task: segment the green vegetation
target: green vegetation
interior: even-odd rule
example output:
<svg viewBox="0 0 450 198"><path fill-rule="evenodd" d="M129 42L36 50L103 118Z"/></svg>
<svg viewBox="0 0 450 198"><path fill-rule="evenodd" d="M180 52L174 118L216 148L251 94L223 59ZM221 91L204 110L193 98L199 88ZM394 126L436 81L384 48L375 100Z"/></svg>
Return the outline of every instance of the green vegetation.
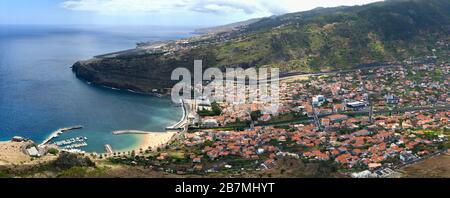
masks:
<svg viewBox="0 0 450 198"><path fill-rule="evenodd" d="M211 104L211 108L213 108L209 111L210 110L199 110L197 113L201 116L220 116L222 113L222 111L218 103L216 102L212 102Z"/></svg>
<svg viewBox="0 0 450 198"><path fill-rule="evenodd" d="M53 165L57 168L65 170L66 169L70 169L74 167L95 167L95 163L90 160L90 158L81 156L76 154L68 153L61 153L58 157L53 163Z"/></svg>
<svg viewBox="0 0 450 198"><path fill-rule="evenodd" d="M12 177L8 174L2 171L0 171L0 178L10 178Z"/></svg>
<svg viewBox="0 0 450 198"><path fill-rule="evenodd" d="M250 121L242 121L238 118L237 117L236 122L232 123L228 123L225 127L221 128L221 130L230 129L234 130L241 131L248 127L251 123Z"/></svg>
<svg viewBox="0 0 450 198"><path fill-rule="evenodd" d="M103 176L101 175L106 175L105 173L107 169L105 168L97 168L79 167L72 167L72 168L65 170L61 171L57 176L59 178L97 178Z"/></svg>
<svg viewBox="0 0 450 198"><path fill-rule="evenodd" d="M400 61L411 56L418 54L430 53L429 44L435 43L437 39L447 39L447 34L439 31L439 23L449 24L450 15L444 11L450 8L449 3L443 0L412 0L408 1L392 1L357 7L322 9L306 12L296 13L265 19L250 26L245 35L234 40L214 46L218 53L219 65L239 65L251 63L255 66L273 65L284 71L302 71L306 72L348 68L364 63ZM432 33L436 36L431 36L425 32Z"/></svg>
<svg viewBox="0 0 450 198"><path fill-rule="evenodd" d="M311 120L306 116L304 116L300 114L288 113L284 114L274 117L270 120L266 122L260 122L256 125L261 126L278 125L287 124L292 123L290 124L298 123L302 123L306 121Z"/></svg>
<svg viewBox="0 0 450 198"><path fill-rule="evenodd" d="M97 79L102 79L101 83L110 82L116 84L122 84L126 87L145 91L150 87L154 88L171 86L176 82L166 81L176 67L184 67L192 70L194 60L203 60L206 67L276 67L283 71L289 71L312 72L352 68L362 65L377 63L398 62L414 57L422 57L430 54L437 41L449 41L450 12L450 0L403 0L380 2L363 6L316 9L311 11L295 13L274 17L265 18L251 25L237 33L219 41L215 38L204 40L204 44L166 56L158 54L141 54L128 57L111 58L93 61L85 64L79 63L75 64L73 69L77 76L93 82ZM436 54L448 54L448 49L437 49ZM199 112L204 115L217 115L217 112Z"/></svg>
<svg viewBox="0 0 450 198"><path fill-rule="evenodd" d="M58 155L59 154L59 150L55 148L50 148L48 151L48 153L54 155Z"/></svg>
<svg viewBox="0 0 450 198"><path fill-rule="evenodd" d="M169 157L176 159L185 159L185 154L182 152L169 152L168 155L169 153Z"/></svg>
<svg viewBox="0 0 450 198"><path fill-rule="evenodd" d="M229 162L228 163L234 167L235 169L248 168L252 169L257 165L257 161L255 160L250 159L246 159L239 157L234 157L230 156L232 157L227 157L227 159L222 159Z"/></svg>
<svg viewBox="0 0 450 198"><path fill-rule="evenodd" d="M251 118L253 121L257 121L261 116L262 115L261 110L257 110L259 111L255 111L251 112Z"/></svg>

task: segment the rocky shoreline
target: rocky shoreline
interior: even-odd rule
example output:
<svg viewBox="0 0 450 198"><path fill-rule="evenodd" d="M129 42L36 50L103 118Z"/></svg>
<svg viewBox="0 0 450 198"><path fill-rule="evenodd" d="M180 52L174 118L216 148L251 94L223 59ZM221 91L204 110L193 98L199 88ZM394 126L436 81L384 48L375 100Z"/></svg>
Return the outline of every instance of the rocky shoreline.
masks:
<svg viewBox="0 0 450 198"><path fill-rule="evenodd" d="M92 85L99 86L108 87L116 89L128 91L136 93L155 96L159 96L164 95L171 92L167 87L171 86L172 82L168 81L164 81L160 79L147 79L143 77L136 76L110 72L103 72L97 71L92 68L91 67L93 63L92 61L79 61L72 66L72 70L78 79L82 80ZM93 60L96 61L102 61L100 60Z"/></svg>

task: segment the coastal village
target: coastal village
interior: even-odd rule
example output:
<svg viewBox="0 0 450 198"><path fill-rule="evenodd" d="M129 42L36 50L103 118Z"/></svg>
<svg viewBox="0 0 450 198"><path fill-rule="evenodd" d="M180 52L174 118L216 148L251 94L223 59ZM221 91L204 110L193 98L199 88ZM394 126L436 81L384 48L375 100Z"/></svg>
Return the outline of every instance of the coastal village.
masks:
<svg viewBox="0 0 450 198"><path fill-rule="evenodd" d="M193 173L218 173L222 171L240 171L244 170L263 171L277 166L277 160L284 158L292 158L311 163L327 162L337 167L339 173L351 177L398 177L395 170L431 157L447 153L449 146L449 132L450 102L448 77L450 69L450 63L403 64L403 65L391 65L362 69L349 72L338 72L316 75L307 75L296 78L285 78L280 84L280 104L277 113L263 111L265 105L270 105L261 102L245 103L236 103L216 102L204 97L189 103L198 112L189 115L190 127L175 140L166 145L150 159L157 162L152 164L166 171L180 174ZM143 160L132 160L118 157L113 161L138 165Z"/></svg>
<svg viewBox="0 0 450 198"><path fill-rule="evenodd" d="M233 94L226 91L222 93L217 92L213 97L182 101L183 117L181 121L168 128L168 133L153 133L131 130L111 132L115 135L130 134L140 135L144 141L136 150L124 151L116 151L109 145L105 145L106 153L87 153L82 150L88 143L88 138L82 137L54 141L64 132L83 128L78 126L57 130L39 145L23 137L14 137L10 143L15 147L7 152L21 152L22 160L13 160L7 156L0 161L19 163L33 159L42 159L50 155L53 159L59 151L86 155L101 161L108 160L118 164L151 166L160 171L183 174L199 174L216 173L222 171L240 172L244 170L259 171L269 170L275 167L280 159L289 158L300 160L307 163L315 163L326 162L337 169L340 174L352 177L394 177L396 169L436 155L446 153L449 146L449 126L450 108L449 81L450 63L436 61L437 56L433 55L418 59L410 59L400 63L377 64L354 69L315 73L298 73L282 76L279 83L279 99L270 103L260 100L246 102L251 95L257 95L261 90L246 86L243 94L238 94L235 102L216 101L215 98L223 98ZM192 46L199 46L221 41L234 32L226 32L161 43L141 43L137 49L152 53L170 53L188 49ZM273 102L278 104L276 112L270 111ZM435 45L445 47L449 44L439 42ZM242 84L233 84L234 88L242 88Z"/></svg>
<svg viewBox="0 0 450 198"><path fill-rule="evenodd" d="M344 73L339 73L315 76L301 81L281 82L281 104L277 115L259 111L258 107L265 105L260 103L246 104L221 104L222 115L202 117L204 127L219 129L200 130L186 134L183 144L188 147L201 146L202 155L189 155L194 163L222 159L232 156L237 156L247 159L258 159L262 168L272 168L280 156L287 156L310 161L332 161L345 173L354 177L387 177L392 175L394 169L430 156L447 152L448 144L450 105L448 73L450 64L423 64L419 65L395 65ZM239 130L220 130L237 123L251 123L252 127ZM256 120L252 120L252 112L258 112Z"/></svg>
<svg viewBox="0 0 450 198"><path fill-rule="evenodd" d="M264 111L265 102L239 103L216 102L209 98L188 101L182 104L185 114L182 121L176 124L182 132L172 134L159 144L127 152L115 152L111 149L105 154L86 154L97 160L110 160L115 163L137 166L142 165L153 167L157 170L179 174L205 174L223 171L240 171L244 170L263 171L276 167L278 159L291 158L310 163L327 162L335 166L340 174L350 177L396 177L396 169L430 157L446 153L449 147L450 117L449 75L450 64L415 64L392 65L361 69L349 72L338 72L316 75L306 75L283 78L280 83L280 95L278 112ZM84 153L76 146L83 147L87 138L79 137L72 140L66 140L38 145L28 143L21 147L21 152L37 159L50 153L55 153L55 148L64 152ZM15 137L12 142L28 142L25 138ZM239 97L246 97L253 89Z"/></svg>
<svg viewBox="0 0 450 198"><path fill-rule="evenodd" d="M288 158L300 160L306 163L315 163L326 162L337 168L339 174L351 177L397 177L397 169L430 157L447 153L449 146L449 132L450 102L448 77L450 69L450 63L436 64L431 63L413 64L406 63L401 65L391 65L365 68L347 72L333 72L316 75L303 75L283 78L280 83L279 107L277 112L265 111L267 104L263 102L241 103L216 102L209 98L187 101L182 106L185 114L182 120L171 128L180 128L178 133L173 132L162 142L133 151L123 152L114 152L112 148L104 154L86 154L79 148L85 146L87 138L83 137L51 142L52 136L43 144L37 145L21 137L14 137L12 142L22 142L20 152L36 159L52 154L56 155L59 150L64 152L81 153L97 160L108 160L114 163L136 166L142 165L152 167L159 171L178 174L211 174L223 171L240 172L244 170L265 171L275 168L280 159ZM258 90L248 90L239 97L245 97ZM60 129L55 137L66 131L78 128Z"/></svg>
<svg viewBox="0 0 450 198"><path fill-rule="evenodd" d="M392 178L429 177L450 178L450 5L449 0L392 0L357 3L315 3L304 5L286 1L273 4L261 0L248 3L219 1L179 1L167 3L136 1L74 1L64 0L55 7L52 2L36 5L15 5L7 8L4 31L0 36L5 45L0 62L4 95L0 100L5 110L0 116L5 120L0 131L0 178ZM222 191L240 191L255 191L255 186L244 183L221 183ZM190 28L247 19L251 20L191 31ZM182 180L182 186L198 186L219 191L215 185L191 184ZM183 93L191 96L186 98L170 100L170 96ZM135 48L107 53L134 44ZM25 6L29 13L14 11ZM46 188L56 194L61 194L47 184ZM58 126L62 124L85 124L88 130L82 125ZM396 185L383 191L397 191ZM141 185L130 189L142 192ZM415 194L415 188L406 190ZM93 53L106 53L95 57Z"/></svg>

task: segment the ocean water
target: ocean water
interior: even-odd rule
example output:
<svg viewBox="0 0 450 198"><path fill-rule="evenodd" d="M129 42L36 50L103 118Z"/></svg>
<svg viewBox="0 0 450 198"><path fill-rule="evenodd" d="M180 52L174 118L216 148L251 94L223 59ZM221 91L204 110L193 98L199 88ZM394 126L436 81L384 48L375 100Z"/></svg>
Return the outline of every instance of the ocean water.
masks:
<svg viewBox="0 0 450 198"><path fill-rule="evenodd" d="M40 143L54 131L59 129L76 125L84 125L83 129L68 132L61 136L58 140L81 136L88 137L88 146L82 149L89 152L104 152L104 144L111 144L115 150L121 150L129 148L138 143L138 136L133 135L113 136L111 131L130 129L136 130L163 131L165 127L178 121L181 117L182 111L173 105L168 98L159 98L99 87L89 85L75 77L70 68L72 64L78 60L87 59L96 55L133 48L137 42L146 41L155 41L187 37L191 31L189 28L133 27L71 27L49 26L0 26L0 140L7 140L16 135L28 138Z"/></svg>

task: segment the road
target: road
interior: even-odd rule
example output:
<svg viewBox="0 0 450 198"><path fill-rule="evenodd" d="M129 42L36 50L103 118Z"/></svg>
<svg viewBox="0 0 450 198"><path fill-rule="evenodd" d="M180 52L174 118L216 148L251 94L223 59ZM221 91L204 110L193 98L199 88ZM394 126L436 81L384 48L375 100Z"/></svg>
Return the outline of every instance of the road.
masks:
<svg viewBox="0 0 450 198"><path fill-rule="evenodd" d="M321 129L321 124L318 113L316 110L316 109L313 103L312 102L311 100L311 105L313 110L314 116L314 121L316 125L317 128L320 129Z"/></svg>
<svg viewBox="0 0 450 198"><path fill-rule="evenodd" d="M450 105L445 105L447 106L429 107L414 107L402 108L390 110L382 110L374 111L373 114L377 114L394 113L400 113L416 111L423 111L442 110L450 110ZM350 115L369 114L369 110L364 110L362 111L347 112L343 112L340 114ZM321 114L318 116L322 118L324 117L335 114L336 113L331 113L329 114Z"/></svg>
<svg viewBox="0 0 450 198"><path fill-rule="evenodd" d="M264 80L258 82L262 83L266 82L271 82L277 80L281 81L286 80L288 80L292 78L307 77L320 76L324 75L328 75L340 73L347 73L354 72L360 70L376 69L381 68L385 68L401 66L398 64L386 64L384 65L370 66L357 68L344 70L334 70L327 72L309 73L297 72L281 73L279 78L276 79Z"/></svg>
<svg viewBox="0 0 450 198"><path fill-rule="evenodd" d="M189 116L192 112L190 106L190 102L186 101L183 99L182 98L181 103L183 111L183 116L181 120L177 123L172 126L166 128L166 130L178 130L187 128L189 124Z"/></svg>

